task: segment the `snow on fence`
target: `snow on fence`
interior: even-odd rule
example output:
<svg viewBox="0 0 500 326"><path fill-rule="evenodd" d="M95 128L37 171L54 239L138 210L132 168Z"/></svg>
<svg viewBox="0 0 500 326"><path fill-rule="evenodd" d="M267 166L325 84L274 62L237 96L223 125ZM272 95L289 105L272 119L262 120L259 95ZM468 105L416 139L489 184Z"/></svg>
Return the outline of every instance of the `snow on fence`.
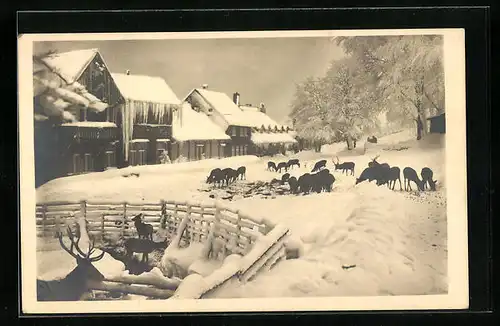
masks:
<svg viewBox="0 0 500 326"><path fill-rule="evenodd" d="M161 228L166 229L168 238L173 239L183 219L188 216L186 228L180 239L179 247L184 247L194 242L205 242L208 238L212 225L216 223L213 236L217 251L212 253L222 259L226 256L233 253L245 255L259 235L268 233L275 225L269 221L254 218L235 209L218 204L209 204L169 201L162 201L158 203L111 203L83 201L79 202L59 202L39 203L36 207L36 214L37 236L42 237L54 237L68 226L75 229L75 220L83 217L87 222L88 233L93 236L98 244L107 239L113 239L118 236L127 237L134 237L138 235L131 219L138 214L143 213L143 221L152 225L155 231Z"/></svg>
<svg viewBox="0 0 500 326"><path fill-rule="evenodd" d="M285 242L289 234L289 230L281 225L277 225L265 235L259 238L245 256L228 255L223 262L222 266L209 275L204 277L198 274L192 274L185 278L171 298L178 299L200 299L209 295L225 284L233 280L238 282L245 283L255 278L260 271L265 271L270 269L279 262L286 259L286 255Z"/></svg>
<svg viewBox="0 0 500 326"><path fill-rule="evenodd" d="M235 278L239 281L246 282L253 279L260 271L269 269L281 260L286 258L285 240L290 230L265 219L257 219L235 209L219 204L206 204L185 202L163 201L159 203L103 203L82 201L78 203L72 202L62 202L40 203L36 206L37 235L41 237L54 236L68 227L78 228L76 221L81 218L86 219L88 233L96 239L96 243L117 235L126 236L136 236L136 230L130 220L139 213L143 213L143 220L153 226L156 231L160 228L167 230L167 236L171 241L170 247L185 248L194 243L202 243L204 248L203 256L207 259L222 261L221 267L204 277L198 274L190 275L184 279L172 297L196 299L205 296L230 280ZM122 283L134 283L133 280L120 280L111 281Z"/></svg>

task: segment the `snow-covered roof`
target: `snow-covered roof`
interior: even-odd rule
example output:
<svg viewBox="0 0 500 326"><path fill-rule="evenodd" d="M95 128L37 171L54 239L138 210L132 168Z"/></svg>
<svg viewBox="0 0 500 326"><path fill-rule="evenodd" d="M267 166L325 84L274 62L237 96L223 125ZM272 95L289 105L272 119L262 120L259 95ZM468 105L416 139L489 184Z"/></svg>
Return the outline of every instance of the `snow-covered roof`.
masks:
<svg viewBox="0 0 500 326"><path fill-rule="evenodd" d="M220 92L213 91L205 89L201 89L197 88L196 91L207 101L211 104L213 108L221 114L229 125L249 127L253 126L246 121L242 111L231 99L227 94Z"/></svg>
<svg viewBox="0 0 500 326"><path fill-rule="evenodd" d="M173 138L179 141L196 140L226 140L230 138L221 128L211 121L209 117L202 113L194 111L188 103L184 102L181 107L180 112L176 113L176 117L173 119L172 126L172 132Z"/></svg>
<svg viewBox="0 0 500 326"><path fill-rule="evenodd" d="M275 121L266 114L260 111L259 108L250 106L239 106L244 114L244 119L253 127L260 128L263 124L267 129L270 125L272 129L276 127L280 130L282 126Z"/></svg>
<svg viewBox="0 0 500 326"><path fill-rule="evenodd" d="M168 85L163 78L151 76L116 73L112 73L111 75L122 95L129 100L158 103L163 104L179 104L180 100L179 99Z"/></svg>
<svg viewBox="0 0 500 326"><path fill-rule="evenodd" d="M251 139L251 140L254 144L258 144L281 143L296 143L296 141L290 134L282 132L280 133L268 133L256 132L252 132Z"/></svg>
<svg viewBox="0 0 500 326"><path fill-rule="evenodd" d="M70 84L77 80L92 61L98 52L98 49L87 49L51 54L41 59L49 67L59 73L64 80L69 84Z"/></svg>
<svg viewBox="0 0 500 326"><path fill-rule="evenodd" d="M79 121L77 122L64 123L60 125L63 126L83 127L95 128L116 128L117 126L115 123L109 122L86 121Z"/></svg>

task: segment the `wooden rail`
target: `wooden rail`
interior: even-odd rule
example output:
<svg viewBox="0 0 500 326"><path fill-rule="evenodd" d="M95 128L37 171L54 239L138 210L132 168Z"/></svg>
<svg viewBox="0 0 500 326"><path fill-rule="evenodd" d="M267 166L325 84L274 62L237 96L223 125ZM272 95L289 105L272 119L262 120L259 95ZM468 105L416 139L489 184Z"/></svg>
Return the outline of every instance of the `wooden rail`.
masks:
<svg viewBox="0 0 500 326"><path fill-rule="evenodd" d="M50 202L36 204L36 216L37 236L42 237L54 237L68 226L75 228L75 221L79 218L84 218L87 222L87 232L96 239L96 244L101 244L107 241L121 237L137 237L137 232L131 218L140 213L143 213L143 221L152 225L155 231L161 228L166 230L168 239L174 238L180 224L184 218L188 217L187 225L180 239L179 247L183 248L194 242L205 242L214 223L215 225L213 237L216 244L217 252L212 252L213 255L221 259L233 253L244 255L248 252L259 235L266 235L275 225L267 220L254 218L230 207L218 204L209 204L173 201L163 201L156 203L128 203L92 202L83 201L79 202Z"/></svg>

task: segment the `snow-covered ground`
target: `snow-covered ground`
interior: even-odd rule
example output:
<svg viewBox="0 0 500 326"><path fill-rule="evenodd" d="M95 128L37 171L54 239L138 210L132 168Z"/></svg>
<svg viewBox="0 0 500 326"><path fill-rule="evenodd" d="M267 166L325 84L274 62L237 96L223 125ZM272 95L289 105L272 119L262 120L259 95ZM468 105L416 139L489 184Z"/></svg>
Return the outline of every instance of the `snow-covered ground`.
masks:
<svg viewBox="0 0 500 326"><path fill-rule="evenodd" d="M212 168L238 167L244 164L247 168L247 181L236 182L268 181L281 175L267 170L267 162L300 158L302 166L289 172L297 176L311 169L314 162L321 158L328 159L327 168L334 170L332 158L337 155L341 161L352 161L356 163L355 176L346 176L337 171L333 192L302 196L286 195L265 199L255 197L235 199L227 203L258 217L264 217L289 227L294 238L301 239L304 244L303 254L300 258L283 262L270 271L243 285L234 283L225 285L211 295L219 297L300 296L336 296L402 294L408 295L445 293L447 289L447 248L444 149L442 137L432 135L418 143L410 133L402 132L381 138L378 144L365 149L361 140L354 151L346 151L344 143L324 146L321 153L306 151L288 157L260 158L250 156L166 165L134 167L54 180L37 189L37 201L69 200L155 202L164 199L211 201L207 193L198 190L206 187L205 179ZM419 172L424 166L432 167L438 188L436 192L414 193L400 192L398 183L394 191L366 183L354 186L355 179L367 165L370 158L380 154L378 161L401 167L410 166ZM38 261L40 266L50 252L39 252ZM139 176L121 177L132 172L138 172Z"/></svg>

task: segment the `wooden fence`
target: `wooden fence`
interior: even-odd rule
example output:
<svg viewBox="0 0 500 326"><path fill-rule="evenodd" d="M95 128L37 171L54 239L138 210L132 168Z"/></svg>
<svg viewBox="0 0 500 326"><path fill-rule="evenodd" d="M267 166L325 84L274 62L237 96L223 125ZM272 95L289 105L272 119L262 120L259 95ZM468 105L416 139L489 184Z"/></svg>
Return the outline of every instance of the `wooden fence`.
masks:
<svg viewBox="0 0 500 326"><path fill-rule="evenodd" d="M185 230L182 235L179 245L182 249L193 242L204 242L208 237L214 223L214 242L222 253L221 258L233 253L245 255L259 235L265 235L275 226L272 222L262 219L256 219L234 209L218 204L210 204L206 205L198 203L167 201L162 201L158 203L113 203L80 201L82 202L59 202L39 203L36 207L36 214L37 236L42 237L55 237L58 232L64 232L66 227L76 228L75 219L84 218L87 222L88 233L95 238L97 244L121 237L137 237L137 232L131 219L139 213L143 213L143 221L152 225L155 231L160 228L165 229L169 240L174 237L181 222L187 216L188 220Z"/></svg>

